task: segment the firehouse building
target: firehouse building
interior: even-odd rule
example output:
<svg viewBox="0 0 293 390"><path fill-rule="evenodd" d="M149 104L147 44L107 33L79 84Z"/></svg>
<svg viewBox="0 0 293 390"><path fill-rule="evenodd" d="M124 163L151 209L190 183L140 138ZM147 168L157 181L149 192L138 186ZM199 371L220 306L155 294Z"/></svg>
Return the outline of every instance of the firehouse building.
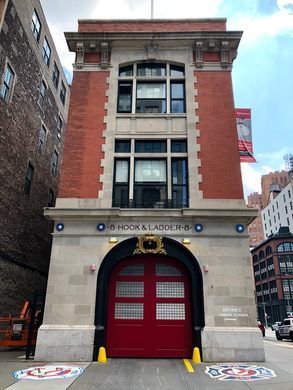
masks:
<svg viewBox="0 0 293 390"><path fill-rule="evenodd" d="M96 361L99 348L105 346L108 357L190 357L194 347L199 347L204 361L264 361L264 353L261 333L257 327L252 275L246 226L257 213L246 207L243 197L231 76L231 70L242 32L226 30L226 19L191 19L184 20L80 20L78 32L65 34L70 50L76 53L67 131L59 195L55 208L46 208L45 213L55 224L44 320L38 334L36 360Z"/></svg>

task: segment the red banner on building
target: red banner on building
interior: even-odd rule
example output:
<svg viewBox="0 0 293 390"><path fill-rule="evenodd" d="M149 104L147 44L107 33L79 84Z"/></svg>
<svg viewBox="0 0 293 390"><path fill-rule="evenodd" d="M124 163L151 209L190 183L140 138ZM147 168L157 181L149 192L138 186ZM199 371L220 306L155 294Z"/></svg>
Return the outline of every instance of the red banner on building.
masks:
<svg viewBox="0 0 293 390"><path fill-rule="evenodd" d="M253 155L252 135L251 126L251 110L247 109L237 108L236 111L236 119L238 136L238 140L240 156L240 162L249 162L251 163L256 161Z"/></svg>

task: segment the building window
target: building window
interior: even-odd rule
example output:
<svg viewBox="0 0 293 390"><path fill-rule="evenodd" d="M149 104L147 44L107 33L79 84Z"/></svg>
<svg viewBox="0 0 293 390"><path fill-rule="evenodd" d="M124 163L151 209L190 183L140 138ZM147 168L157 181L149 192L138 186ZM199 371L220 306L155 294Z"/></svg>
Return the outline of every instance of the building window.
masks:
<svg viewBox="0 0 293 390"><path fill-rule="evenodd" d="M273 257L269 258L267 261L267 265L268 275L269 277L274 276L275 273L274 268Z"/></svg>
<svg viewBox="0 0 293 390"><path fill-rule="evenodd" d="M148 63L143 63L120 67L119 72L118 97L118 104L117 111L120 113L129 113L133 112L140 113L185 113L185 84L184 67L170 64Z"/></svg>
<svg viewBox="0 0 293 390"><path fill-rule="evenodd" d="M171 152L174 153L186 153L187 151L187 144L186 140L171 140Z"/></svg>
<svg viewBox="0 0 293 390"><path fill-rule="evenodd" d="M46 93L47 87L44 81L42 79L41 85L40 83L39 96L38 101L39 105L43 108L44 106Z"/></svg>
<svg viewBox="0 0 293 390"><path fill-rule="evenodd" d="M131 141L129 140L116 140L115 145L115 153L130 153L131 147Z"/></svg>
<svg viewBox="0 0 293 390"><path fill-rule="evenodd" d="M289 280L284 279L286 280L282 280L282 285L283 289L284 299L293 299L293 279L287 279Z"/></svg>
<svg viewBox="0 0 293 390"><path fill-rule="evenodd" d="M45 63L49 66L50 62L51 53L51 49L48 42L46 36L44 39L42 52L42 56Z"/></svg>
<svg viewBox="0 0 293 390"><path fill-rule="evenodd" d="M63 105L65 104L66 96L66 88L62 80L60 91L60 97L61 101L63 104Z"/></svg>
<svg viewBox="0 0 293 390"><path fill-rule="evenodd" d="M178 152L174 155L171 151L170 147L171 143L166 140L132 140L132 146L130 140L117 140L115 146L115 153L124 153L123 157L120 155L115 157L113 193L113 207L157 208L177 208L188 207L188 180L187 155L180 157Z"/></svg>
<svg viewBox="0 0 293 390"><path fill-rule="evenodd" d="M135 152L138 153L165 153L167 150L167 144L166 140L162 141L154 140L155 141L143 140L139 140L135 142Z"/></svg>
<svg viewBox="0 0 293 390"><path fill-rule="evenodd" d="M278 245L277 250L279 252L293 252L293 243L289 242L285 242L283 243Z"/></svg>
<svg viewBox="0 0 293 390"><path fill-rule="evenodd" d="M60 73L56 63L54 61L54 64L52 76L52 80L54 85L56 89L58 88Z"/></svg>
<svg viewBox="0 0 293 390"><path fill-rule="evenodd" d="M59 114L57 121L57 136L60 141L62 133L63 127L63 121L61 116Z"/></svg>
<svg viewBox="0 0 293 390"><path fill-rule="evenodd" d="M32 17L31 28L33 35L37 42L39 42L41 30L41 25L40 20L36 11L35 9Z"/></svg>
<svg viewBox="0 0 293 390"><path fill-rule="evenodd" d="M280 273L283 274L293 275L293 254L291 255L286 255L278 256L279 261Z"/></svg>
<svg viewBox="0 0 293 390"><path fill-rule="evenodd" d="M41 154L43 151L45 146L46 138L46 132L47 134L45 127L42 125L40 129L39 137L38 150Z"/></svg>
<svg viewBox="0 0 293 390"><path fill-rule="evenodd" d="M1 98L7 102L11 99L12 94L12 90L15 77L15 74L12 69L10 65L7 63L5 68L3 80L1 88Z"/></svg>
<svg viewBox="0 0 293 390"><path fill-rule="evenodd" d="M49 190L48 199L48 207L54 207L55 203L55 195L53 190L51 189Z"/></svg>
<svg viewBox="0 0 293 390"><path fill-rule="evenodd" d="M27 169L26 175L25 177L24 192L28 194L30 193L34 174L34 168L32 164L30 163L29 162Z"/></svg>
<svg viewBox="0 0 293 390"><path fill-rule="evenodd" d="M167 199L167 178L166 159L135 159L134 174L134 207L138 208L161 207L165 207Z"/></svg>
<svg viewBox="0 0 293 390"><path fill-rule="evenodd" d="M54 149L52 160L52 173L55 177L57 175L58 171L59 156L57 152Z"/></svg>

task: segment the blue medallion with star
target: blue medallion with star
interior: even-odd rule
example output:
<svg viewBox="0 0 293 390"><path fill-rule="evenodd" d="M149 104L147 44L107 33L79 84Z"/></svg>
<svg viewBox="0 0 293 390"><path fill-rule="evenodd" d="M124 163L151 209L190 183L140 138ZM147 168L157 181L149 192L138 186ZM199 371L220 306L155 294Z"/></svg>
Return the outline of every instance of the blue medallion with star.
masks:
<svg viewBox="0 0 293 390"><path fill-rule="evenodd" d="M203 225L199 223L198 223L194 225L194 228L196 232L201 232L203 229Z"/></svg>
<svg viewBox="0 0 293 390"><path fill-rule="evenodd" d="M104 231L106 227L104 223L100 223L98 224L97 225L97 230L100 232Z"/></svg>
<svg viewBox="0 0 293 390"><path fill-rule="evenodd" d="M238 224L235 226L235 230L239 233L243 233L245 229L244 225L240 224Z"/></svg>
<svg viewBox="0 0 293 390"><path fill-rule="evenodd" d="M59 232L64 230L64 224L62 223L58 223L56 226L56 230Z"/></svg>

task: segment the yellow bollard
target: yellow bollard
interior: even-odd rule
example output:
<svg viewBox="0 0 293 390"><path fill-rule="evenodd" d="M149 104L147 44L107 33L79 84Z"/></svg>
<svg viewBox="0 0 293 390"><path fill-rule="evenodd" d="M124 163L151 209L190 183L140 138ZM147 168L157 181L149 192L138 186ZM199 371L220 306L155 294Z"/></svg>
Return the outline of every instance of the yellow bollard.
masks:
<svg viewBox="0 0 293 390"><path fill-rule="evenodd" d="M195 347L193 350L193 354L192 359L193 363L201 363L201 359L200 352L198 347Z"/></svg>
<svg viewBox="0 0 293 390"><path fill-rule="evenodd" d="M98 359L98 363L107 363L106 351L104 347L100 347L99 350Z"/></svg>

